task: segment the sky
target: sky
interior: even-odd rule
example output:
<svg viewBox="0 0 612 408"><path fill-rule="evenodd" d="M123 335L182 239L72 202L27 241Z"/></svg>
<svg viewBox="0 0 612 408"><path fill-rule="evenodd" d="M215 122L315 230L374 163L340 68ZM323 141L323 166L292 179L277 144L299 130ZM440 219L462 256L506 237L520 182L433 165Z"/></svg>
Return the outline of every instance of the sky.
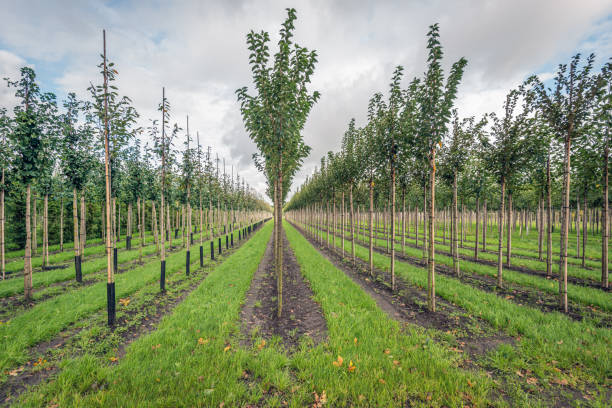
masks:
<svg viewBox="0 0 612 408"><path fill-rule="evenodd" d="M246 85L252 89L246 37L250 30L270 32L271 50L275 52L279 29L286 16L285 7L297 8L295 42L317 52L318 60L310 89L321 92L321 99L313 108L303 132L305 142L313 149L293 182L292 191L313 171L328 150L336 151L351 118L355 118L359 127L365 125L369 98L376 92L386 93L394 67L401 64L405 69L403 86L426 70L426 34L431 23L439 23L446 71L458 58L465 57L469 62L455 102L460 116L478 116L488 112L499 112L506 94L530 75L537 74L544 80L552 78L559 63L566 63L576 52L596 54L598 66L612 56L612 0L502 0L404 1L314 0L310 1L236 0L217 1L37 0L0 0L3 20L0 26L0 77L18 78L19 67L26 65L34 68L43 91L54 91L60 100L72 91L85 100L90 82L100 83L99 63L102 46L102 28L107 31L107 54L119 72L117 84L121 94L129 96L140 115L141 125L147 126L150 118L158 119L157 110L163 87L172 106L172 120L184 128L188 114L192 136L199 132L202 146L209 146L236 171L259 192L265 193L265 179L255 168L251 155L257 151L244 129L235 90ZM15 102L11 91L0 85L0 106L12 107ZM183 134L176 142L176 148L183 148Z"/></svg>

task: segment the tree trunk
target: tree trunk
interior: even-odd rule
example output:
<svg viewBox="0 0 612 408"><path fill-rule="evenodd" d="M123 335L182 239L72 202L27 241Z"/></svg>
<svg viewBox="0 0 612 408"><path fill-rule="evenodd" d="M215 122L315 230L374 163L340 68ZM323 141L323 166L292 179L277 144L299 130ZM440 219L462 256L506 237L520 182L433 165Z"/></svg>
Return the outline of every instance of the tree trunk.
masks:
<svg viewBox="0 0 612 408"><path fill-rule="evenodd" d="M80 283L80 246L79 229L78 206L78 200L77 189L73 187L73 243L75 266L76 280Z"/></svg>
<svg viewBox="0 0 612 408"><path fill-rule="evenodd" d="M345 210L344 195L344 191L342 191L341 198L341 204L342 208L341 213L341 226L340 230L341 236L341 240L342 258L344 258L345 247L344 243L345 233L344 235L345 227Z"/></svg>
<svg viewBox="0 0 612 408"><path fill-rule="evenodd" d="M453 271L457 276L461 276L459 265L458 252L458 243L457 234L458 230L457 225L458 219L457 190L457 172L453 172L453 190L452 207L451 240L452 250L451 252L453 260ZM477 243L476 246L477 249Z"/></svg>
<svg viewBox="0 0 612 408"><path fill-rule="evenodd" d="M429 189L430 193L429 212L429 223L428 228L429 232L428 253L428 303L429 309L432 313L436 311L435 292L435 241L434 237L435 195L435 175L436 171L435 164L435 149L432 149L430 156L430 172Z"/></svg>
<svg viewBox="0 0 612 408"><path fill-rule="evenodd" d="M395 291L395 226L395 179L396 175L395 168L392 164L391 169L391 178L390 205L391 209L390 218L390 246L391 254L390 265L392 284L392 291Z"/></svg>
<svg viewBox="0 0 612 408"><path fill-rule="evenodd" d="M374 275L373 270L373 224L374 218L373 197L373 193L374 183L372 179L370 179L369 184L369 258L370 274L373 278Z"/></svg>
<svg viewBox="0 0 612 408"><path fill-rule="evenodd" d="M354 217L353 194L353 187L351 183L349 190L350 212L351 235L351 252L353 264L354 265L356 264L355 245L355 224Z"/></svg>
<svg viewBox="0 0 612 408"><path fill-rule="evenodd" d="M32 195L32 212L33 210L32 219L32 241L31 245L32 252L32 256L36 256L37 252L37 195L35 191Z"/></svg>
<svg viewBox="0 0 612 408"><path fill-rule="evenodd" d="M405 186L402 186L402 218L401 222L402 236L402 252L404 255L405 251L405 240L406 236L405 231L406 224L405 220L406 216L405 195L405 190L406 190Z"/></svg>
<svg viewBox="0 0 612 408"><path fill-rule="evenodd" d="M508 227L506 232L507 236L506 249L506 265L510 268L511 258L511 252L512 232L512 228L513 224L512 219L512 194L510 191L508 194Z"/></svg>
<svg viewBox="0 0 612 408"><path fill-rule="evenodd" d="M476 203L475 224L475 238L474 253L474 257L477 261L478 260L479 248L478 249L479 241L479 236L480 232L479 231L480 209L480 202L479 204L480 197L478 194L476 197Z"/></svg>
<svg viewBox="0 0 612 408"><path fill-rule="evenodd" d="M606 136L606 139L604 148L603 167L603 178L602 183L603 187L602 208L602 246L601 273L602 271L601 280L601 284L602 288L608 288L608 241L609 237L608 214L608 193L609 171L609 144Z"/></svg>
<svg viewBox="0 0 612 408"><path fill-rule="evenodd" d="M32 240L31 217L30 213L31 209L30 201L31 199L31 184L28 183L26 189L26 212L25 216L26 232L25 254L24 261L24 296L27 302L32 298L32 278L31 255L32 257L31 248Z"/></svg>
<svg viewBox="0 0 612 408"><path fill-rule="evenodd" d="M486 198L485 198L483 206L483 215L482 236L482 251L486 251L486 236L488 224L488 217L487 202Z"/></svg>
<svg viewBox="0 0 612 408"><path fill-rule="evenodd" d="M5 180L5 171L6 170L2 169L2 176L0 182L0 272L4 281L5 277L5 266L6 262L5 257L5 192L4 188Z"/></svg>
<svg viewBox="0 0 612 408"><path fill-rule="evenodd" d="M64 233L64 199L63 194L60 198L60 232L60 252L63 252L64 248L63 249Z"/></svg>
<svg viewBox="0 0 612 408"><path fill-rule="evenodd" d="M565 139L565 149L563 185L563 198L561 222L559 272L559 281L560 305L564 312L568 313L567 288L567 255L568 233L569 211L570 176L570 157L571 135L571 128Z"/></svg>
<svg viewBox="0 0 612 408"><path fill-rule="evenodd" d="M84 252L86 241L86 214L85 199L84 192L82 189L81 194L81 207L80 228L79 232L80 236L80 250L81 262L84 257Z"/></svg>
<svg viewBox="0 0 612 408"><path fill-rule="evenodd" d="M586 247L588 236L588 216L587 197L587 193L585 188L583 199L583 222L582 245L582 262L581 264L584 269L585 263Z"/></svg>
<svg viewBox="0 0 612 408"><path fill-rule="evenodd" d="M538 203L538 212L537 216L538 230L538 258L541 262L543 258L542 255L542 250L543 244L542 246L543 234L543 198L541 193L540 196Z"/></svg>
<svg viewBox="0 0 612 408"><path fill-rule="evenodd" d="M45 268L49 266L49 253L48 230L48 194L44 194L43 223L43 257L44 255L43 265Z"/></svg>
<svg viewBox="0 0 612 408"><path fill-rule="evenodd" d="M499 215L498 232L498 263L497 282L497 286L501 288L503 284L502 273L502 260L503 236L504 214L505 192L505 179L502 175L500 186L501 184L501 194Z"/></svg>
<svg viewBox="0 0 612 408"><path fill-rule="evenodd" d="M547 242L546 265L546 276L551 278L552 274L552 230L553 226L552 213L551 180L550 167L550 157L547 158L546 181L547 185L546 189L547 197L547 211L546 215L547 219Z"/></svg>
<svg viewBox="0 0 612 408"><path fill-rule="evenodd" d="M423 197L423 244L422 259L424 262L427 257L427 236L426 229L427 221L426 223L427 207L427 185L425 182L423 192L424 192Z"/></svg>

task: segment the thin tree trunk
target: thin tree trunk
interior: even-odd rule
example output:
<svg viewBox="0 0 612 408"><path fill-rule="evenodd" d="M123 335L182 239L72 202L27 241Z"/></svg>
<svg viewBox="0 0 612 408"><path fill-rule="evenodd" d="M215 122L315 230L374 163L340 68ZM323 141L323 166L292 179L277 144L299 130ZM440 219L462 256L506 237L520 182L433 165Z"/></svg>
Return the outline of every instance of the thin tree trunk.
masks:
<svg viewBox="0 0 612 408"><path fill-rule="evenodd" d="M392 291L395 291L395 226L395 179L396 175L395 172L395 168L392 164L391 171L391 192L390 202L391 209L390 218L390 246L391 254L390 265L392 284Z"/></svg>
<svg viewBox="0 0 612 408"><path fill-rule="evenodd" d="M353 195L353 187L351 183L349 190L350 212L351 235L351 252L353 264L354 265L356 264L355 245L355 223L354 218Z"/></svg>
<svg viewBox="0 0 612 408"><path fill-rule="evenodd" d="M504 214L505 192L505 179L502 175L501 182L501 194L499 215L498 234L498 261L497 282L497 286L501 288L503 286L502 271L502 259L503 237Z"/></svg>
<svg viewBox="0 0 612 408"><path fill-rule="evenodd" d="M547 215L546 213L547 221L547 242L546 265L546 276L551 278L552 274L552 230L553 226L552 213L551 181L550 166L550 157L547 158L546 181L547 185L546 189L547 197Z"/></svg>
<svg viewBox="0 0 612 408"><path fill-rule="evenodd" d="M26 189L26 212L25 216L26 232L25 254L24 261L24 296L27 302L32 298L32 286L31 247L32 240L31 219L31 207L30 203L31 197L31 184L28 183Z"/></svg>
<svg viewBox="0 0 612 408"><path fill-rule="evenodd" d="M73 190L73 246L75 258L75 270L77 283L81 281L80 270L80 245L79 230L78 207L78 198L77 191L76 186Z"/></svg>
<svg viewBox="0 0 612 408"><path fill-rule="evenodd" d="M60 252L63 252L64 248L63 249L64 235L64 200L63 193L60 199L60 232Z"/></svg>
<svg viewBox="0 0 612 408"><path fill-rule="evenodd" d="M372 179L370 179L369 186L369 257L370 275L374 277L373 268L373 224L374 219L373 196L373 191L374 183Z"/></svg>
<svg viewBox="0 0 612 408"><path fill-rule="evenodd" d="M434 233L435 199L435 175L436 171L435 164L435 151L433 148L430 154L430 171L429 190L430 194L429 211L429 223L428 227L429 231L428 254L428 305L431 312L436 312L435 291L435 244Z"/></svg>
<svg viewBox="0 0 612 408"><path fill-rule="evenodd" d="M543 234L543 199L541 193L540 196L538 203L538 212L537 216L538 230L538 258L541 262L543 258L542 255L542 250L543 244L542 246Z"/></svg>
<svg viewBox="0 0 612 408"><path fill-rule="evenodd" d="M32 256L36 256L37 252L37 195L35 191L32 195L33 195L32 200L32 212L33 210L32 219Z"/></svg>
<svg viewBox="0 0 612 408"><path fill-rule="evenodd" d="M569 211L570 176L570 157L571 135L571 128L565 139L565 152L563 186L563 202L562 206L560 247L559 274L560 305L564 312L568 313L567 286L567 255L568 233Z"/></svg>
<svg viewBox="0 0 612 408"><path fill-rule="evenodd" d="M453 177L453 199L452 203L453 207L452 209L451 238L453 265L453 271L457 276L461 276L459 264L458 253L458 243L457 234L458 230L457 226L458 218L457 210L458 212L457 197L457 174L458 173L454 172ZM476 246L477 249L477 243Z"/></svg>
<svg viewBox="0 0 612 408"><path fill-rule="evenodd" d="M587 195L586 188L583 197L583 223L582 246L582 262L581 264L583 268L585 267L586 247L588 236L588 218Z"/></svg>
<svg viewBox="0 0 612 408"><path fill-rule="evenodd" d="M512 205L513 207L512 198L512 194L510 191L508 194L508 228L506 232L507 236L506 249L506 265L510 268L511 258L511 252L512 232L512 228L513 224L512 219Z"/></svg>
<svg viewBox="0 0 612 408"><path fill-rule="evenodd" d="M480 210L480 202L479 204L480 197L478 194L476 197L476 204L475 225L475 238L474 253L474 257L477 261L478 260L479 248L479 238L480 230L479 232Z"/></svg>
<svg viewBox="0 0 612 408"><path fill-rule="evenodd" d="M79 232L80 236L80 250L81 262L84 257L84 252L86 241L86 215L85 198L83 190L81 192L81 207L80 228Z"/></svg>
<svg viewBox="0 0 612 408"><path fill-rule="evenodd" d="M482 250L486 252L486 236L488 224L488 217L487 202L486 198L485 198L483 206L483 215L482 236Z"/></svg>
<svg viewBox="0 0 612 408"><path fill-rule="evenodd" d="M45 268L49 266L49 253L48 230L48 194L44 194L43 225L43 255L44 257L43 264Z"/></svg>
<svg viewBox="0 0 612 408"><path fill-rule="evenodd" d="M609 237L608 214L608 193L609 171L609 145L606 134L606 139L604 148L603 167L603 178L602 183L603 187L602 208L602 244L601 273L602 271L601 280L601 284L602 288L608 288L608 241Z"/></svg>

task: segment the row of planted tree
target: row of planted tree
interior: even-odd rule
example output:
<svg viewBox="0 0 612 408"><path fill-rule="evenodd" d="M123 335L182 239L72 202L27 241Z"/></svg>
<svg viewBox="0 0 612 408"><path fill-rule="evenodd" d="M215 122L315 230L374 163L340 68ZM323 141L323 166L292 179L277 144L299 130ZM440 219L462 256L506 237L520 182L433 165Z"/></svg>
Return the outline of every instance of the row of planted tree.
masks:
<svg viewBox="0 0 612 408"><path fill-rule="evenodd" d="M424 255L427 259L429 308L435 312L435 259L436 229L444 242L449 236L454 272L460 274L458 246L468 227L473 233L474 257L478 257L479 240L486 247L487 232L494 224L497 258L497 285L503 286L504 237L506 241L506 264L510 264L513 228L519 224L520 233L528 234L533 224L538 232L538 257L547 259L547 275L551 275L553 262L558 262L560 306L567 313L567 271L569 236L572 228L576 236L576 255L587 256L587 222L591 222L591 232L601 236L601 287L608 288L608 238L610 227L608 212L609 135L612 124L612 63L604 63L599 73L594 69L595 59L593 54L584 60L578 54L566 65L560 65L554 79L545 84L535 75L507 95L501 115L491 113L479 118L460 118L453 105L466 63L462 58L453 65L445 82L441 66L443 52L439 41L438 26L432 25L428 34L428 67L424 77L413 79L405 90L400 86L404 70L399 65L392 76L388 101L378 92L369 100L367 124L359 129L352 119L342 140L341 151L322 157L320 166L299 188L286 207L294 219L323 230L340 228L343 237L346 230L355 242L356 227L369 236L370 269L372 265L373 241L381 228L387 238L390 255L391 286L395 288L395 247L397 238L404 244L411 224L415 238L422 232ZM556 225L559 236L559 249L553 257L552 235ZM338 220L337 207L342 218Z"/></svg>
<svg viewBox="0 0 612 408"><path fill-rule="evenodd" d="M177 123L170 125L170 104L163 89L159 108L161 119L150 120L146 129L137 125L138 114L128 97L119 95L117 87L113 83L119 74L106 57L106 42L104 34L104 51L100 65L103 83L89 86L90 100L80 101L73 92L59 105L54 94L40 91L33 68L23 67L19 81L6 80L9 87L15 88L17 103L11 116L4 107L0 109L0 164L2 172L0 187L0 263L2 278L5 279L6 249L24 249L24 294L27 300L32 296L32 256L37 254L39 223L37 197L42 199L42 245L43 267L49 266L49 243L58 242L60 251L64 250L64 233L72 230L76 280L81 281L81 263L87 236L100 236L105 243L108 260L109 322L114 321L114 295L110 306L117 260L117 243L124 227L127 249L131 249L132 234L138 233L141 254L148 230L161 258L160 286L164 288L165 241L182 236L182 245L187 248L186 267L190 264L189 254L194 232L199 233L201 257L204 240L238 229L239 233L265 216L269 207L232 169L228 175L224 160L221 172L218 155L214 160L210 146L203 152L197 132L195 140L189 129L189 117L184 131ZM184 134L184 146L179 151L173 147L175 141ZM146 132L151 143L143 146L140 141ZM72 210L66 205L72 198Z"/></svg>

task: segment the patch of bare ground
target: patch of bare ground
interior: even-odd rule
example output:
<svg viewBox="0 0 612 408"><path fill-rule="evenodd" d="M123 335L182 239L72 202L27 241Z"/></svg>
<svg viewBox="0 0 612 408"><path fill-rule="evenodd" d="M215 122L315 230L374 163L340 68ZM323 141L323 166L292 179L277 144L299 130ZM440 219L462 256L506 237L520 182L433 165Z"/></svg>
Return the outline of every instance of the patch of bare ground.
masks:
<svg viewBox="0 0 612 408"><path fill-rule="evenodd" d="M313 293L310 287L301 274L300 267L283 230L282 234L283 246L283 290L282 313L280 319L277 314L277 283L274 259L274 236L270 239L264 255L254 275L241 312L242 326L242 334L246 340L242 343L246 346L250 345L251 334L256 333L264 338L280 337L287 351L296 350L303 336L308 336L316 343L323 341L326 337L327 329L326 321L320 306L313 298Z"/></svg>

